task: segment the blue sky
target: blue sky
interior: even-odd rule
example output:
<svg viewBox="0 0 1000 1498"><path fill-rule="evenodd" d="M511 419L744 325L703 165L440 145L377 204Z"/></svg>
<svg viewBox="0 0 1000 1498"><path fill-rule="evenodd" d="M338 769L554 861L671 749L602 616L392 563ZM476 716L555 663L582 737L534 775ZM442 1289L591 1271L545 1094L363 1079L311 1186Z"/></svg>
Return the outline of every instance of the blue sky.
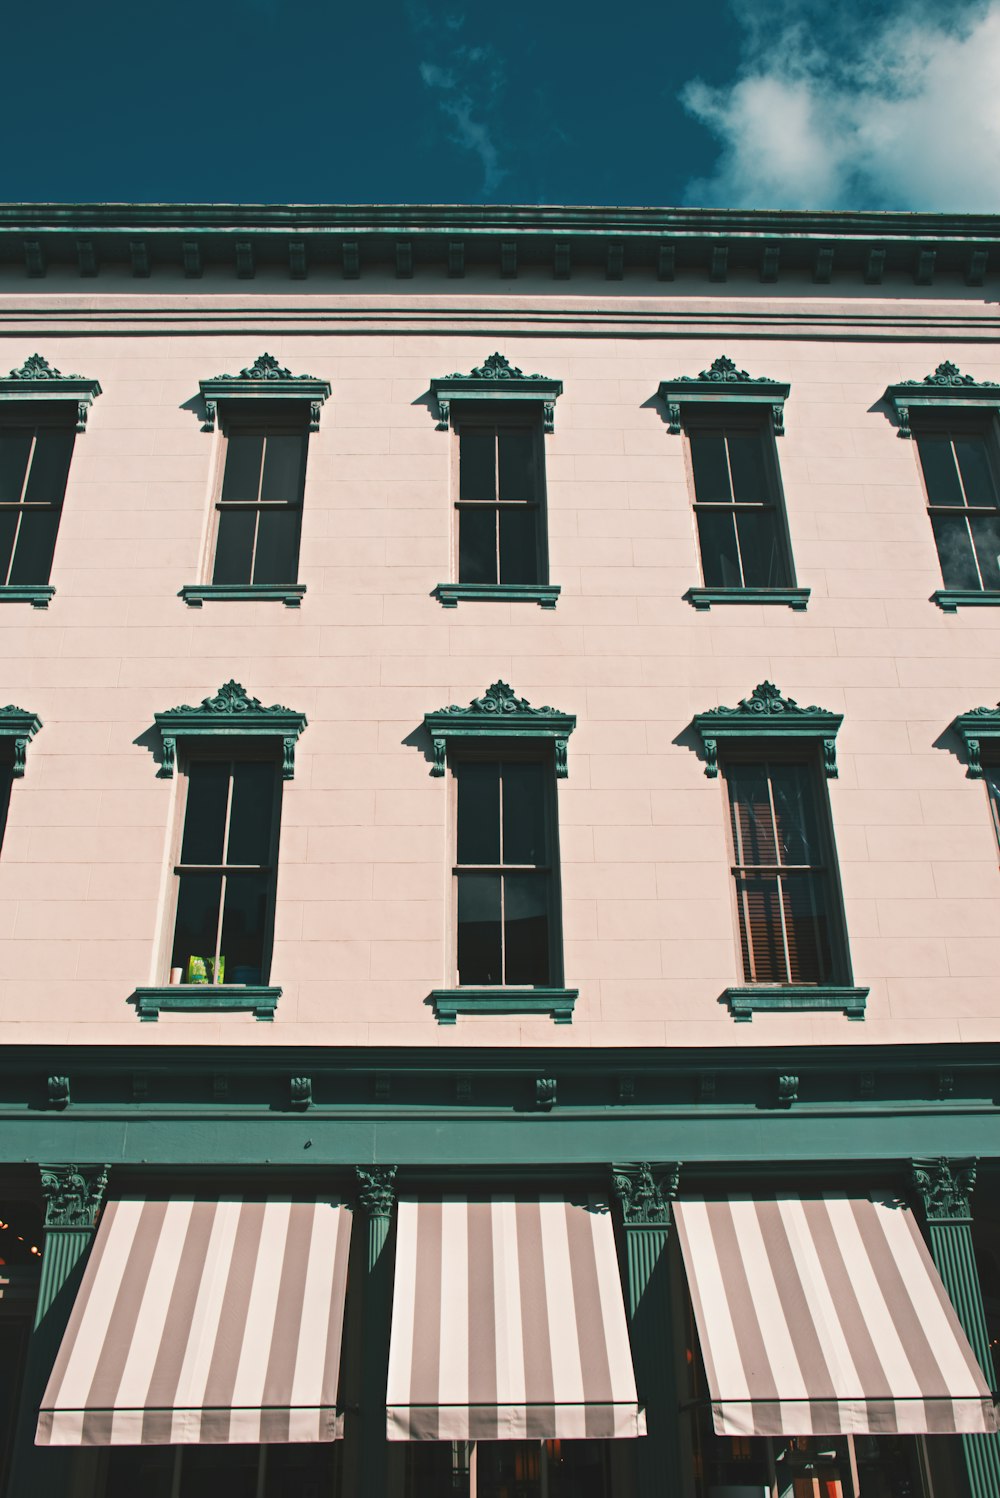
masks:
<svg viewBox="0 0 1000 1498"><path fill-rule="evenodd" d="M369 6L337 0L210 0L206 3L36 0L5 15L4 121L7 148L0 160L0 199L33 201L497 202L1000 211L1000 0L629 0L615 8L604 0L388 0Z"/></svg>

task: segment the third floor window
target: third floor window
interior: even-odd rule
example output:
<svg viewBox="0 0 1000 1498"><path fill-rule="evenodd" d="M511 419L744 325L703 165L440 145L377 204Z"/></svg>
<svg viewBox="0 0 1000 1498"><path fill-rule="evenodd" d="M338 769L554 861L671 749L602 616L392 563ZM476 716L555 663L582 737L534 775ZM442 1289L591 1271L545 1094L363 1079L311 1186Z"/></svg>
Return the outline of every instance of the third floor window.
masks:
<svg viewBox="0 0 1000 1498"><path fill-rule="evenodd" d="M291 584L297 579L308 434L303 427L267 425L254 427L234 426L227 433L223 479L217 507L217 529L213 580L214 584Z"/></svg>
<svg viewBox="0 0 1000 1498"><path fill-rule="evenodd" d="M75 438L72 425L0 425L0 585L48 585Z"/></svg>
<svg viewBox="0 0 1000 1498"><path fill-rule="evenodd" d="M945 589L1000 590L1000 469L993 432L976 421L966 424L954 419L947 424L930 424L914 429L925 484L932 527L940 561Z"/></svg>
<svg viewBox="0 0 1000 1498"><path fill-rule="evenodd" d="M690 443L695 494L695 509L705 586L737 589L785 587L794 583L774 442L764 422L730 420L725 423L691 422L686 428Z"/></svg>
<svg viewBox="0 0 1000 1498"><path fill-rule="evenodd" d="M548 571L544 516L541 430L538 422L502 423L466 421L459 427L458 538L458 582L482 584L538 584L547 582Z"/></svg>

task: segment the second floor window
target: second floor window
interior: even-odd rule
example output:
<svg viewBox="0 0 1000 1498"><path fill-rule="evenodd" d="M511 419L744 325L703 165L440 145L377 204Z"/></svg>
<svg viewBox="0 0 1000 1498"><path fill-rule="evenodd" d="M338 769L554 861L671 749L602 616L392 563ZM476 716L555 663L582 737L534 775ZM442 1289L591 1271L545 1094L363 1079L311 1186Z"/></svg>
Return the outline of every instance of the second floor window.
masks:
<svg viewBox="0 0 1000 1498"><path fill-rule="evenodd" d="M557 945L557 889L552 818L552 765L544 759L462 757L455 765L458 790L455 879L457 904L457 966L460 986L549 986L561 982Z"/></svg>
<svg viewBox="0 0 1000 1498"><path fill-rule="evenodd" d="M459 427L458 542L458 582L488 584L538 584L547 582L548 571L543 519L543 488L541 474L541 433L537 424L475 423L469 419Z"/></svg>
<svg viewBox="0 0 1000 1498"><path fill-rule="evenodd" d="M797 762L763 757L726 762L725 773L729 797L735 895L745 982L775 985L821 984L845 980L847 963L844 935L836 915L837 878L818 767L811 761Z"/></svg>
<svg viewBox="0 0 1000 1498"><path fill-rule="evenodd" d="M926 489L929 511L945 588L1000 591L1000 487L995 446L988 431L981 426L952 424L914 430Z"/></svg>
<svg viewBox="0 0 1000 1498"><path fill-rule="evenodd" d="M756 423L694 424L688 427L695 492L695 509L705 586L731 589L781 587L794 583L777 470L777 458L770 432Z"/></svg>
<svg viewBox="0 0 1000 1498"><path fill-rule="evenodd" d="M285 426L249 427L233 426L227 434L224 473L219 501L213 582L217 584L291 584L297 579L308 434L303 429Z"/></svg>
<svg viewBox="0 0 1000 1498"><path fill-rule="evenodd" d="M277 764L271 760L214 758L192 760L187 769L187 797L179 860L175 867L177 882L176 916L171 961L173 982L260 985L268 981L277 861L280 786Z"/></svg>
<svg viewBox="0 0 1000 1498"><path fill-rule="evenodd" d="M0 426L0 585L48 585L74 444L74 431L70 425Z"/></svg>

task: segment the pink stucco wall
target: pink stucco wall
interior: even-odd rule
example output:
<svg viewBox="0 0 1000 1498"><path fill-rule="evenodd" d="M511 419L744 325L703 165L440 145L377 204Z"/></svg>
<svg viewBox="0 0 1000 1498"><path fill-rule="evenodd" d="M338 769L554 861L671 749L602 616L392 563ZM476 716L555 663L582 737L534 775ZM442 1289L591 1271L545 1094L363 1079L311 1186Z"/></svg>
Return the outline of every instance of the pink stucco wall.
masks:
<svg viewBox="0 0 1000 1498"><path fill-rule="evenodd" d="M37 349L57 367L100 379L104 391L76 448L52 578L58 592L46 614L21 605L0 608L0 699L37 711L45 722L13 793L0 867L0 1042L549 1046L837 1043L1000 1039L1000 873L986 796L942 736L955 714L1000 698L1000 609L943 614L928 598L941 581L915 449L875 405L888 382L924 375L948 357L979 378L1000 376L994 315L981 292L872 288L820 298L803 288L765 298L748 287L657 297L577 283L557 290L520 281L515 291L463 282L441 295L364 282L347 290L163 286L81 293L78 282L0 285L0 368L11 368ZM499 676L530 699L578 714L566 781L558 783L566 982L581 989L575 1020L465 1018L441 1028L424 1000L446 982L449 782L430 778L424 753L404 743L428 710L476 696ZM159 779L142 736L156 711L204 697L233 675L256 697L307 712L294 781L285 787L273 980L284 989L273 1026L239 1015L137 1021L126 1001L136 984L162 980L158 950L171 883L165 863L178 783ZM734 1025L718 994L741 977L731 898L723 786L677 738L697 710L735 701L766 677L795 699L845 713L830 795L856 983L870 985L868 1020L781 1014ZM465 603L446 611L430 594L450 573L449 445L425 399L430 378L476 365L497 347L519 365L565 381L546 449L552 581L563 586L557 609ZM700 579L684 438L670 435L653 399L660 379L696 373L723 351L752 373L792 382L779 453L798 582L813 589L808 611L731 607L697 614L681 595ZM212 604L190 611L176 593L201 577L218 443L189 406L200 379L245 366L264 350L334 386L309 452L300 574L309 589L300 612L274 604Z"/></svg>

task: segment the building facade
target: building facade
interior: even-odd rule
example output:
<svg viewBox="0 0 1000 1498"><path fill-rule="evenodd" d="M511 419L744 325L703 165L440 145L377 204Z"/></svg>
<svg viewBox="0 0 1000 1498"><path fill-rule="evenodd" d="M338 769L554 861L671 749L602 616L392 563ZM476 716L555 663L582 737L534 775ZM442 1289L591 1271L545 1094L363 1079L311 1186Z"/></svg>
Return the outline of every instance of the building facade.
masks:
<svg viewBox="0 0 1000 1498"><path fill-rule="evenodd" d="M481 1498L763 1498L766 1494L1000 1498L991 1347L1000 1332L1000 347L1000 218L641 210L11 206L0 216L0 817L0 1324L6 1493L159 1498L476 1494Z"/></svg>

